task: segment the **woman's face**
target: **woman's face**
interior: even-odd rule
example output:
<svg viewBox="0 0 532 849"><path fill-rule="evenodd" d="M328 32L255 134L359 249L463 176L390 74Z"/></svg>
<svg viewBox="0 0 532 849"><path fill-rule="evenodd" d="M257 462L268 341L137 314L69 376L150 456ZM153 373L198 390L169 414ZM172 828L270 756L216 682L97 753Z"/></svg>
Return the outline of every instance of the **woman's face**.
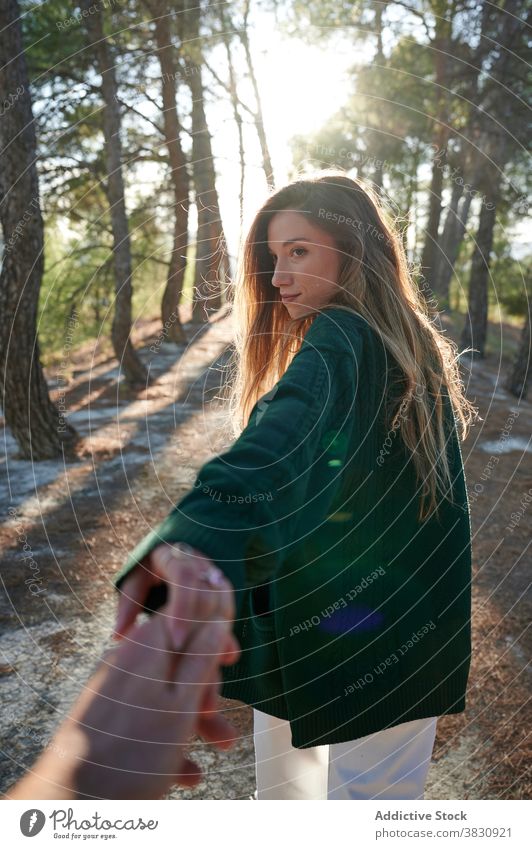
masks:
<svg viewBox="0 0 532 849"><path fill-rule="evenodd" d="M292 318L297 318L319 309L328 303L338 290L337 284L341 262L341 256L332 237L309 220L305 215L292 211L280 211L273 216L268 225L268 248L274 259L274 272L271 284L278 288L287 310ZM292 295L296 295L295 299L287 300Z"/></svg>

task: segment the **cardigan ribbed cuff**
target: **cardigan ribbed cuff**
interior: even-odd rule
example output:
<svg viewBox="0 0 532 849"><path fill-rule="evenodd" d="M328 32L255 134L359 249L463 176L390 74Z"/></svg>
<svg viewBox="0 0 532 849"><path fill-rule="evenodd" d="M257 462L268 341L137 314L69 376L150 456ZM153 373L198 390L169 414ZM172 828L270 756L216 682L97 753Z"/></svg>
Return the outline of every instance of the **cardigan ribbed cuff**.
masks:
<svg viewBox="0 0 532 849"><path fill-rule="evenodd" d="M215 563L233 585L235 592L236 621L240 618L242 609L242 597L246 584L246 578L244 564L246 555L245 550L247 535L241 531L229 529L213 534L212 529L203 527L175 509L157 526L142 539L129 555L125 564L112 581L118 591L132 569L139 565L145 568L149 568L141 562L160 544L183 542L199 550ZM159 584L151 588L144 602L144 610L150 614L166 603L167 589L166 584ZM234 555L230 560L226 555L229 551Z"/></svg>

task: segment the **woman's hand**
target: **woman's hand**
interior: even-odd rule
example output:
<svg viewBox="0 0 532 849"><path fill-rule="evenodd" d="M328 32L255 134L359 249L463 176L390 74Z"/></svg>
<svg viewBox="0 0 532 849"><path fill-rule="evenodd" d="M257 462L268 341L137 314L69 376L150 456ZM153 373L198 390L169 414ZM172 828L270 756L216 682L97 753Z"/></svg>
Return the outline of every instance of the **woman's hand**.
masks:
<svg viewBox="0 0 532 849"><path fill-rule="evenodd" d="M190 549L194 554L188 554L169 544L162 544L152 550L142 563L135 567L121 585L114 635L118 640L124 636L137 618L152 587L165 582L169 588L164 616L175 648L188 637L191 630L197 623L214 617L215 612L223 620L234 620L235 613L234 588L227 578L206 555L196 549ZM203 582L200 576L211 568L219 577L219 585L215 588ZM238 642L234 638L227 642L228 654L232 648L239 652ZM228 656L228 663L234 662Z"/></svg>

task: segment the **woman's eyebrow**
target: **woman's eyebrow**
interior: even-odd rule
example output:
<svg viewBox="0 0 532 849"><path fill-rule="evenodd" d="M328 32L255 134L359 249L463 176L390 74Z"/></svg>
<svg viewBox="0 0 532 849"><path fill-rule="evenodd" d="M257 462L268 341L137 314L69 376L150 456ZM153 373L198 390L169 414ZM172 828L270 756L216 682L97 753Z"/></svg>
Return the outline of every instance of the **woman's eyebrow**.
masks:
<svg viewBox="0 0 532 849"><path fill-rule="evenodd" d="M303 237L297 237L290 239L282 243L282 247L286 247L285 246L294 242L300 241L311 242L311 240L307 238ZM268 242L268 249L271 250L271 249Z"/></svg>

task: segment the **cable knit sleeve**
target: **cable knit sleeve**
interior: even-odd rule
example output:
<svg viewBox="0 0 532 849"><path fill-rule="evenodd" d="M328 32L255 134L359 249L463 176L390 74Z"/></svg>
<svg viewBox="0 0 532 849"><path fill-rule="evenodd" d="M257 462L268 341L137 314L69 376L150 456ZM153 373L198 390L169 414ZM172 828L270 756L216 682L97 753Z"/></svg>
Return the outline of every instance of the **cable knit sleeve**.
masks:
<svg viewBox="0 0 532 849"><path fill-rule="evenodd" d="M341 310L325 310L315 319L287 370L275 386L254 405L247 425L230 449L208 461L200 468L192 488L176 505L165 519L138 543L114 581L117 590L131 569L141 562L153 548L164 542L185 542L201 551L223 571L235 587L237 619L240 615L243 591L274 576L284 557L326 516L340 484L342 466L346 452L357 436L353 431L357 419L354 414L363 337L354 321ZM162 585L152 588L145 605L147 610L154 610L165 602L166 588Z"/></svg>

